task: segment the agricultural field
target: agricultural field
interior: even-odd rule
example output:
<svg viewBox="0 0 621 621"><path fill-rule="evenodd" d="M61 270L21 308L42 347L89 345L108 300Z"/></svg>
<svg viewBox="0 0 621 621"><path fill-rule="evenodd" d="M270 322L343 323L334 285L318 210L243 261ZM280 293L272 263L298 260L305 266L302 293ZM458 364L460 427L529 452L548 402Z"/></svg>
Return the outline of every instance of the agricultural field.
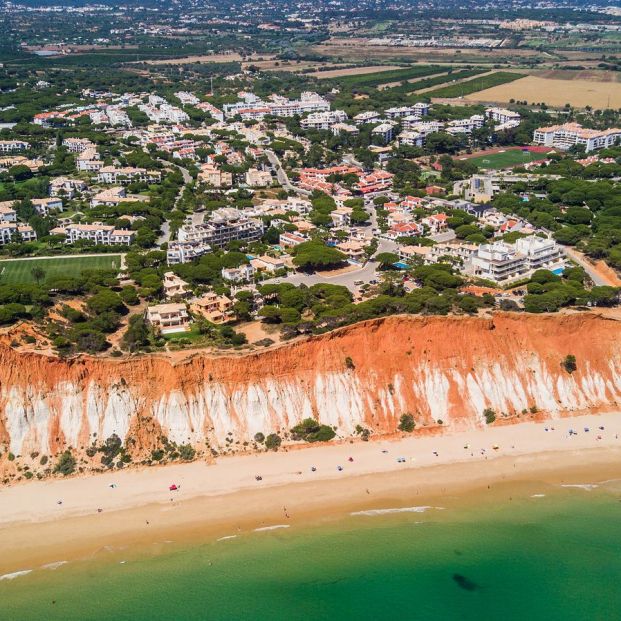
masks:
<svg viewBox="0 0 621 621"><path fill-rule="evenodd" d="M540 151L523 150L518 148L516 149L508 149L476 156L468 159L468 161L484 169L493 169L493 170L520 166L527 163L544 160L546 155Z"/></svg>
<svg viewBox="0 0 621 621"><path fill-rule="evenodd" d="M444 69L443 67L431 65L419 65L415 66L402 68L391 71L376 71L370 74L358 75L349 75L334 79L343 87L348 87L352 88L359 87L376 87L387 82L407 80L413 78L436 74Z"/></svg>
<svg viewBox="0 0 621 621"><path fill-rule="evenodd" d="M617 109L621 107L621 82L606 81L552 79L531 75L510 83L500 85L468 94L465 99L475 102L508 102L512 99L517 100L525 100L531 103L538 103L543 102L548 105L561 107L568 103L576 107L583 107L590 106L596 109L609 108Z"/></svg>
<svg viewBox="0 0 621 621"><path fill-rule="evenodd" d="M450 82L459 81L465 81L470 78L484 73L488 73L486 69L463 69L465 70L455 71L442 76L437 76L421 79L416 82L413 91L420 94L432 90L436 86Z"/></svg>
<svg viewBox="0 0 621 621"><path fill-rule="evenodd" d="M501 71L490 73L483 76L452 85L437 89L426 93L429 97L436 98L452 98L463 97L487 89L491 90L494 87L518 80L524 77L524 74Z"/></svg>
<svg viewBox="0 0 621 621"><path fill-rule="evenodd" d="M0 284L21 284L32 283L36 281L33 275L33 268L41 268L45 274L42 279L61 276L70 277L78 277L84 270L93 269L120 269L121 256L111 254L94 256L82 255L47 258L9 260L0 261Z"/></svg>
<svg viewBox="0 0 621 621"><path fill-rule="evenodd" d="M382 66L378 65L373 65L371 66L363 66L328 70L315 72L309 75L318 79L337 78L348 76L362 75L386 71L392 71L402 69L398 66L394 65L386 65Z"/></svg>

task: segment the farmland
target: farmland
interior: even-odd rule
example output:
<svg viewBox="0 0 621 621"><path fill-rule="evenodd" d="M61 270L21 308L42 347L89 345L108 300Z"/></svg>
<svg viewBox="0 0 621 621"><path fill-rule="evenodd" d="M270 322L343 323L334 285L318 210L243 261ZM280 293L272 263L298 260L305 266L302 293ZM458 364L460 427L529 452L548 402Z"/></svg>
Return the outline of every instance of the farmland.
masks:
<svg viewBox="0 0 621 621"><path fill-rule="evenodd" d="M391 71L384 71L361 75L349 75L334 79L343 87L348 87L352 88L361 87L376 87L387 82L398 81L435 74L443 70L443 67L432 65L415 66L402 68Z"/></svg>
<svg viewBox="0 0 621 621"><path fill-rule="evenodd" d="M369 74L380 72L400 70L401 68L395 65L388 65L382 66L375 65L371 66L361 66L345 68L335 68L330 70L318 71L307 75L320 79L339 78L349 76L355 76Z"/></svg>
<svg viewBox="0 0 621 621"><path fill-rule="evenodd" d="M460 83L448 86L426 93L429 97L436 98L452 98L461 97L487 89L508 83L524 77L524 74L501 71L489 74Z"/></svg>
<svg viewBox="0 0 621 621"><path fill-rule="evenodd" d="M0 284L23 284L36 282L33 276L33 268L41 268L45 274L42 279L54 278L61 276L70 278L79 276L84 270L95 269L119 269L121 261L121 255L98 255L94 256L82 255L49 258L31 259L23 259L0 261Z"/></svg>
<svg viewBox="0 0 621 621"><path fill-rule="evenodd" d="M531 103L543 102L551 106L563 106L568 103L577 107L591 106L596 109L621 107L621 83L609 81L550 79L537 76L528 76L511 83L499 85L476 92L469 93L466 98L471 101L496 102L508 102L512 99L517 100L525 100Z"/></svg>

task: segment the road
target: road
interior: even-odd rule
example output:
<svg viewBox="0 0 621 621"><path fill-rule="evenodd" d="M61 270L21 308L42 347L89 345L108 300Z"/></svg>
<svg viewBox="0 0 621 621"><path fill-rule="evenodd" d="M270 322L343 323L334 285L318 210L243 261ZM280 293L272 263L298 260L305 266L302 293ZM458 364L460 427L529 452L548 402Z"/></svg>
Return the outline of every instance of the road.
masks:
<svg viewBox="0 0 621 621"><path fill-rule="evenodd" d="M265 153L270 163L274 168L276 172L277 180L283 188L289 192L294 192L305 197L309 196L311 192L296 187L291 183L286 173L282 167L281 163L277 155L273 151L266 149Z"/></svg>
<svg viewBox="0 0 621 621"><path fill-rule="evenodd" d="M596 286L618 286L608 278L600 274L589 260L585 256L574 249L569 247L563 247L563 251L567 257L575 262L582 267Z"/></svg>
<svg viewBox="0 0 621 621"><path fill-rule="evenodd" d="M174 209L181 198L186 186L194 180L187 169L177 164L172 164L181 172L183 179L183 184L180 188L174 202L173 209ZM171 237L170 224L168 220L166 220L160 225L161 232L155 243L159 246L169 242Z"/></svg>

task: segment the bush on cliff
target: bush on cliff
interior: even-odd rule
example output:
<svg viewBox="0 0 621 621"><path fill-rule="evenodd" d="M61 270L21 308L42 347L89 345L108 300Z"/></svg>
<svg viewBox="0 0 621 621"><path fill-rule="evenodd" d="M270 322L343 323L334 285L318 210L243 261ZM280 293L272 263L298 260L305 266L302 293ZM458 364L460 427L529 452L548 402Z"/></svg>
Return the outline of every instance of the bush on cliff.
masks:
<svg viewBox="0 0 621 621"><path fill-rule="evenodd" d="M336 434L332 427L319 423L311 418L307 418L291 429L292 437L295 440L302 440L310 442L328 441L335 437Z"/></svg>
<svg viewBox="0 0 621 621"><path fill-rule="evenodd" d="M409 433L413 432L415 428L415 423L413 415L409 413L405 413L401 415L400 420L398 427L399 430Z"/></svg>
<svg viewBox="0 0 621 621"><path fill-rule="evenodd" d="M72 474L75 470L76 464L76 460L73 456L70 450L66 450L66 451L62 453L58 460L54 469L54 473L59 473L65 476Z"/></svg>
<svg viewBox="0 0 621 621"><path fill-rule="evenodd" d="M278 434L272 433L267 436L265 440L265 445L268 450L277 450L280 446L282 444L282 440Z"/></svg>

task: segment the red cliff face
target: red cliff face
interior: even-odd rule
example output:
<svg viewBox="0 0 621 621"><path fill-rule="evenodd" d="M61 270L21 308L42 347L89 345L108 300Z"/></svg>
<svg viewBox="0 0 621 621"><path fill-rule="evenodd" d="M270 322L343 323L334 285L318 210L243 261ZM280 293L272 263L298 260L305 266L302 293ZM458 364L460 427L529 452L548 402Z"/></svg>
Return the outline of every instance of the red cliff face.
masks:
<svg viewBox="0 0 621 621"><path fill-rule="evenodd" d="M175 365L163 357L145 356L119 360L85 357L69 360L19 352L0 344L0 470L8 476L20 476L16 467L26 465L36 474L44 474L59 452L70 447L84 468L101 467L99 454L87 458L85 450L116 434L123 440L134 463L151 456L152 451L169 443L194 445L200 455L253 449L255 434L277 432L284 436L294 424L309 416L336 427L338 436L354 436L357 424L376 434L394 434L402 413L413 413L418 429L437 432L484 426L483 409L493 408L499 423L519 420L519 415L531 410L539 416L554 417L592 410L615 409L621 397L621 322L589 314L542 316L500 314L492 318L395 317L362 323L319 337L244 356L214 357L197 354ZM578 370L571 375L560 364L567 354L575 354ZM49 456L49 463L41 465L41 456Z"/></svg>

